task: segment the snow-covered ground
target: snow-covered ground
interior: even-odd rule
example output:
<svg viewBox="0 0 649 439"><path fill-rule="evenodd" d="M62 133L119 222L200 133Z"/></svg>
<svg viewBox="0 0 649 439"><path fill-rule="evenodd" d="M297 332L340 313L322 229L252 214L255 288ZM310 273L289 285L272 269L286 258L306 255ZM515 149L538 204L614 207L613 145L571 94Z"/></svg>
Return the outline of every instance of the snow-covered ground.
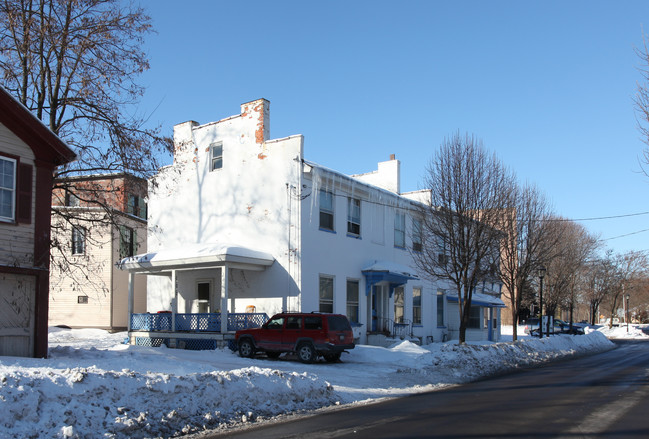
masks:
<svg viewBox="0 0 649 439"><path fill-rule="evenodd" d="M357 404L380 398L400 396L439 388L476 379L509 369L542 363L562 356L602 351L614 347L609 338L649 338L633 325L628 335L624 326L619 328L592 330L585 336L560 335L540 340L525 336L516 343L511 342L458 345L454 342L418 346L407 341L396 342L391 348L358 346L348 354L343 354L342 363L305 365L289 358L273 360L264 358L244 359L229 350L189 351L124 345L125 333L110 334L102 330L86 329L75 330L50 328L50 356L47 360L0 356L0 438L128 438L167 437L268 419L286 413L302 412L339 404Z"/></svg>

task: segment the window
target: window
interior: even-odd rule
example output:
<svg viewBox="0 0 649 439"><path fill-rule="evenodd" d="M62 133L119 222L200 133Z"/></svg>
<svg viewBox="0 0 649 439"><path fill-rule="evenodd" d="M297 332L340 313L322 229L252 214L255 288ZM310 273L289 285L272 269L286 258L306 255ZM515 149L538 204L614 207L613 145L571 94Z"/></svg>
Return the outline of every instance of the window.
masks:
<svg viewBox="0 0 649 439"><path fill-rule="evenodd" d="M394 230L394 246L397 247L405 248L405 213L397 211L395 215Z"/></svg>
<svg viewBox="0 0 649 439"><path fill-rule="evenodd" d="M445 313L445 307L444 292L442 291L438 291L437 294L437 326L440 327L445 326L445 317L444 319Z"/></svg>
<svg viewBox="0 0 649 439"><path fill-rule="evenodd" d="M31 224L32 218L32 183L33 166L29 164L20 163L18 157L0 156L0 221Z"/></svg>
<svg viewBox="0 0 649 439"><path fill-rule="evenodd" d="M210 313L210 282L198 282L197 285L198 307L198 313Z"/></svg>
<svg viewBox="0 0 649 439"><path fill-rule="evenodd" d="M78 296L78 304L88 304L88 296Z"/></svg>
<svg viewBox="0 0 649 439"><path fill-rule="evenodd" d="M466 327L473 329L480 329L482 328L481 323L481 312L480 307L475 306L471 306L470 310L468 326Z"/></svg>
<svg viewBox="0 0 649 439"><path fill-rule="evenodd" d="M299 330L301 329L302 317L300 316L289 316L286 320L286 329L290 329Z"/></svg>
<svg viewBox="0 0 649 439"><path fill-rule="evenodd" d="M131 214L140 218L146 219L147 215L147 205L145 200L141 197L133 194L129 194L128 199L127 209L127 213Z"/></svg>
<svg viewBox="0 0 649 439"><path fill-rule="evenodd" d="M319 283L319 312L333 313L333 278L325 276L320 276Z"/></svg>
<svg viewBox="0 0 649 439"><path fill-rule="evenodd" d="M137 242L136 236L136 232L132 229L128 227L124 226L120 226L120 258L124 258L134 256L136 252Z"/></svg>
<svg viewBox="0 0 649 439"><path fill-rule="evenodd" d="M272 319L268 321L267 326L268 329L283 329L284 322L284 318L285 317L281 316Z"/></svg>
<svg viewBox="0 0 649 439"><path fill-rule="evenodd" d="M86 244L86 229L79 227L74 226L72 230L72 255L81 255L85 254Z"/></svg>
<svg viewBox="0 0 649 439"><path fill-rule="evenodd" d="M421 287L414 287L413 290L413 319L412 317L413 324L422 324L421 315Z"/></svg>
<svg viewBox="0 0 649 439"><path fill-rule="evenodd" d="M404 323L404 287L396 287L394 291L394 307L395 305L394 322L397 323Z"/></svg>
<svg viewBox="0 0 649 439"><path fill-rule="evenodd" d="M210 144L210 160L211 162L210 171L215 171L213 170L221 169L223 165L223 150L222 143L221 142L217 143Z"/></svg>
<svg viewBox="0 0 649 439"><path fill-rule="evenodd" d="M412 235L412 245L413 251L418 251L418 252L422 250L422 221L417 218L413 218L412 223L413 228Z"/></svg>
<svg viewBox="0 0 649 439"><path fill-rule="evenodd" d="M320 316L305 316L304 319L304 323L305 329L310 330L321 330L323 326L322 323L322 317Z"/></svg>
<svg viewBox="0 0 649 439"><path fill-rule="evenodd" d="M66 190L65 195L65 206L72 207L76 207L80 206L80 201L79 197L75 195L75 194L68 190Z"/></svg>
<svg viewBox="0 0 649 439"><path fill-rule="evenodd" d="M347 280L347 305L346 314L349 321L353 323L358 323L359 297L359 282L356 280Z"/></svg>
<svg viewBox="0 0 649 439"><path fill-rule="evenodd" d="M320 204L320 229L334 231L334 214L333 193L322 190L320 190L319 200Z"/></svg>
<svg viewBox="0 0 649 439"><path fill-rule="evenodd" d="M438 238L438 264L440 267L444 267L448 265L449 259L447 254L446 241L446 240L442 238Z"/></svg>
<svg viewBox="0 0 649 439"><path fill-rule="evenodd" d="M17 161L7 157L0 157L0 220L13 222L15 219L16 181L16 167Z"/></svg>
<svg viewBox="0 0 649 439"><path fill-rule="evenodd" d="M359 236L360 234L360 225L361 207L361 203L359 199L352 198L348 198L348 215L347 230L348 234Z"/></svg>

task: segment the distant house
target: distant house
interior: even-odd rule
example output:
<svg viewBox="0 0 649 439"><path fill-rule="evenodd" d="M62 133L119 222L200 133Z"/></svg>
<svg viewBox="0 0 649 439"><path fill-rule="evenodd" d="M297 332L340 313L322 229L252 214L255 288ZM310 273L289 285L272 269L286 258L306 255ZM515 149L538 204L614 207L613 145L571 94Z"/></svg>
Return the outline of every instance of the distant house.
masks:
<svg viewBox="0 0 649 439"><path fill-rule="evenodd" d="M128 274L116 268L116 263L123 258L146 251L147 181L132 175L120 173L66 178L58 182L52 198L53 211L52 238L54 244L50 274L49 326L62 325L73 327L92 327L113 330L125 330L128 325ZM134 288L134 312L146 312L146 279L137 279Z"/></svg>
<svg viewBox="0 0 649 439"><path fill-rule="evenodd" d="M76 155L65 143L47 128L23 106L0 87L0 355L47 357L48 311L51 199L54 168L74 160Z"/></svg>
<svg viewBox="0 0 649 439"><path fill-rule="evenodd" d="M220 333L223 338L245 320L247 310L270 315L282 311L345 313L355 327L355 335L359 343L385 344L396 338L414 337L424 342L458 338L459 321L456 298L447 285L429 280L416 270L411 253L421 251L419 205L431 197L424 191L400 193L400 163L393 155L372 172L349 176L304 159L304 138L300 135L271 140L269 102L263 99L243 104L240 114L203 125L190 121L174 126L175 163L161 170L150 186L148 252L123 261L121 267L130 272L133 280L143 274L149 276L147 305L151 315L133 316L132 342L156 345L183 334L173 332L192 330L205 333ZM479 291L466 340L499 339L500 285L488 284ZM156 316L157 311L170 311L170 315Z"/></svg>

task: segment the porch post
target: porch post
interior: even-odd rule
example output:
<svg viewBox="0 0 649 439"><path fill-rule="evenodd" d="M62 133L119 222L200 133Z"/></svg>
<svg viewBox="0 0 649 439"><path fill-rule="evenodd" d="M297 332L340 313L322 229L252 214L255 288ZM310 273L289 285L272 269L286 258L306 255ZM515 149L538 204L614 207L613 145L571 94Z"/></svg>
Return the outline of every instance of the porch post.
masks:
<svg viewBox="0 0 649 439"><path fill-rule="evenodd" d="M171 280L173 292L174 293L171 305L172 316L171 327L171 331L176 331L176 316L178 308L178 292L176 286L176 270L171 270Z"/></svg>
<svg viewBox="0 0 649 439"><path fill-rule="evenodd" d="M228 329L228 307L227 309L228 301L228 267L226 263L221 270L221 333L223 334L227 333Z"/></svg>
<svg viewBox="0 0 649 439"><path fill-rule="evenodd" d="M128 317L127 328L130 333L131 330L131 324L134 305L134 278L135 274L133 272L129 272L128 298Z"/></svg>

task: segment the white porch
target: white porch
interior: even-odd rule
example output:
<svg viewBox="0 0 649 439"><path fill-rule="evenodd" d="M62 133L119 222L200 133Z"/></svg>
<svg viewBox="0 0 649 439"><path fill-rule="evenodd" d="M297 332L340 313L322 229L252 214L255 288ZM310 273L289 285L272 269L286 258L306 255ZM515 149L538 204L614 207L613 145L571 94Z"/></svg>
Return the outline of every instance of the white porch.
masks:
<svg viewBox="0 0 649 439"><path fill-rule="evenodd" d="M265 313L255 313L252 308L245 313L229 312L230 289L229 284L231 270L241 270L253 272L261 272L274 263L274 258L270 254L239 246L220 244L195 244L177 248L160 250L123 259L118 265L119 268L129 272L129 313L128 330L131 344L139 344L157 346L164 343L171 347L184 347L188 344L210 346L209 340L221 345L232 338L237 329L259 326L269 318ZM173 291L167 308L154 313L145 313L133 314L133 283L136 275L157 276L168 277ZM210 279L196 285L199 291L187 291L179 286L179 278L186 275L196 276L198 271L202 277L218 276L217 282ZM179 300L192 302L192 312L179 312Z"/></svg>

